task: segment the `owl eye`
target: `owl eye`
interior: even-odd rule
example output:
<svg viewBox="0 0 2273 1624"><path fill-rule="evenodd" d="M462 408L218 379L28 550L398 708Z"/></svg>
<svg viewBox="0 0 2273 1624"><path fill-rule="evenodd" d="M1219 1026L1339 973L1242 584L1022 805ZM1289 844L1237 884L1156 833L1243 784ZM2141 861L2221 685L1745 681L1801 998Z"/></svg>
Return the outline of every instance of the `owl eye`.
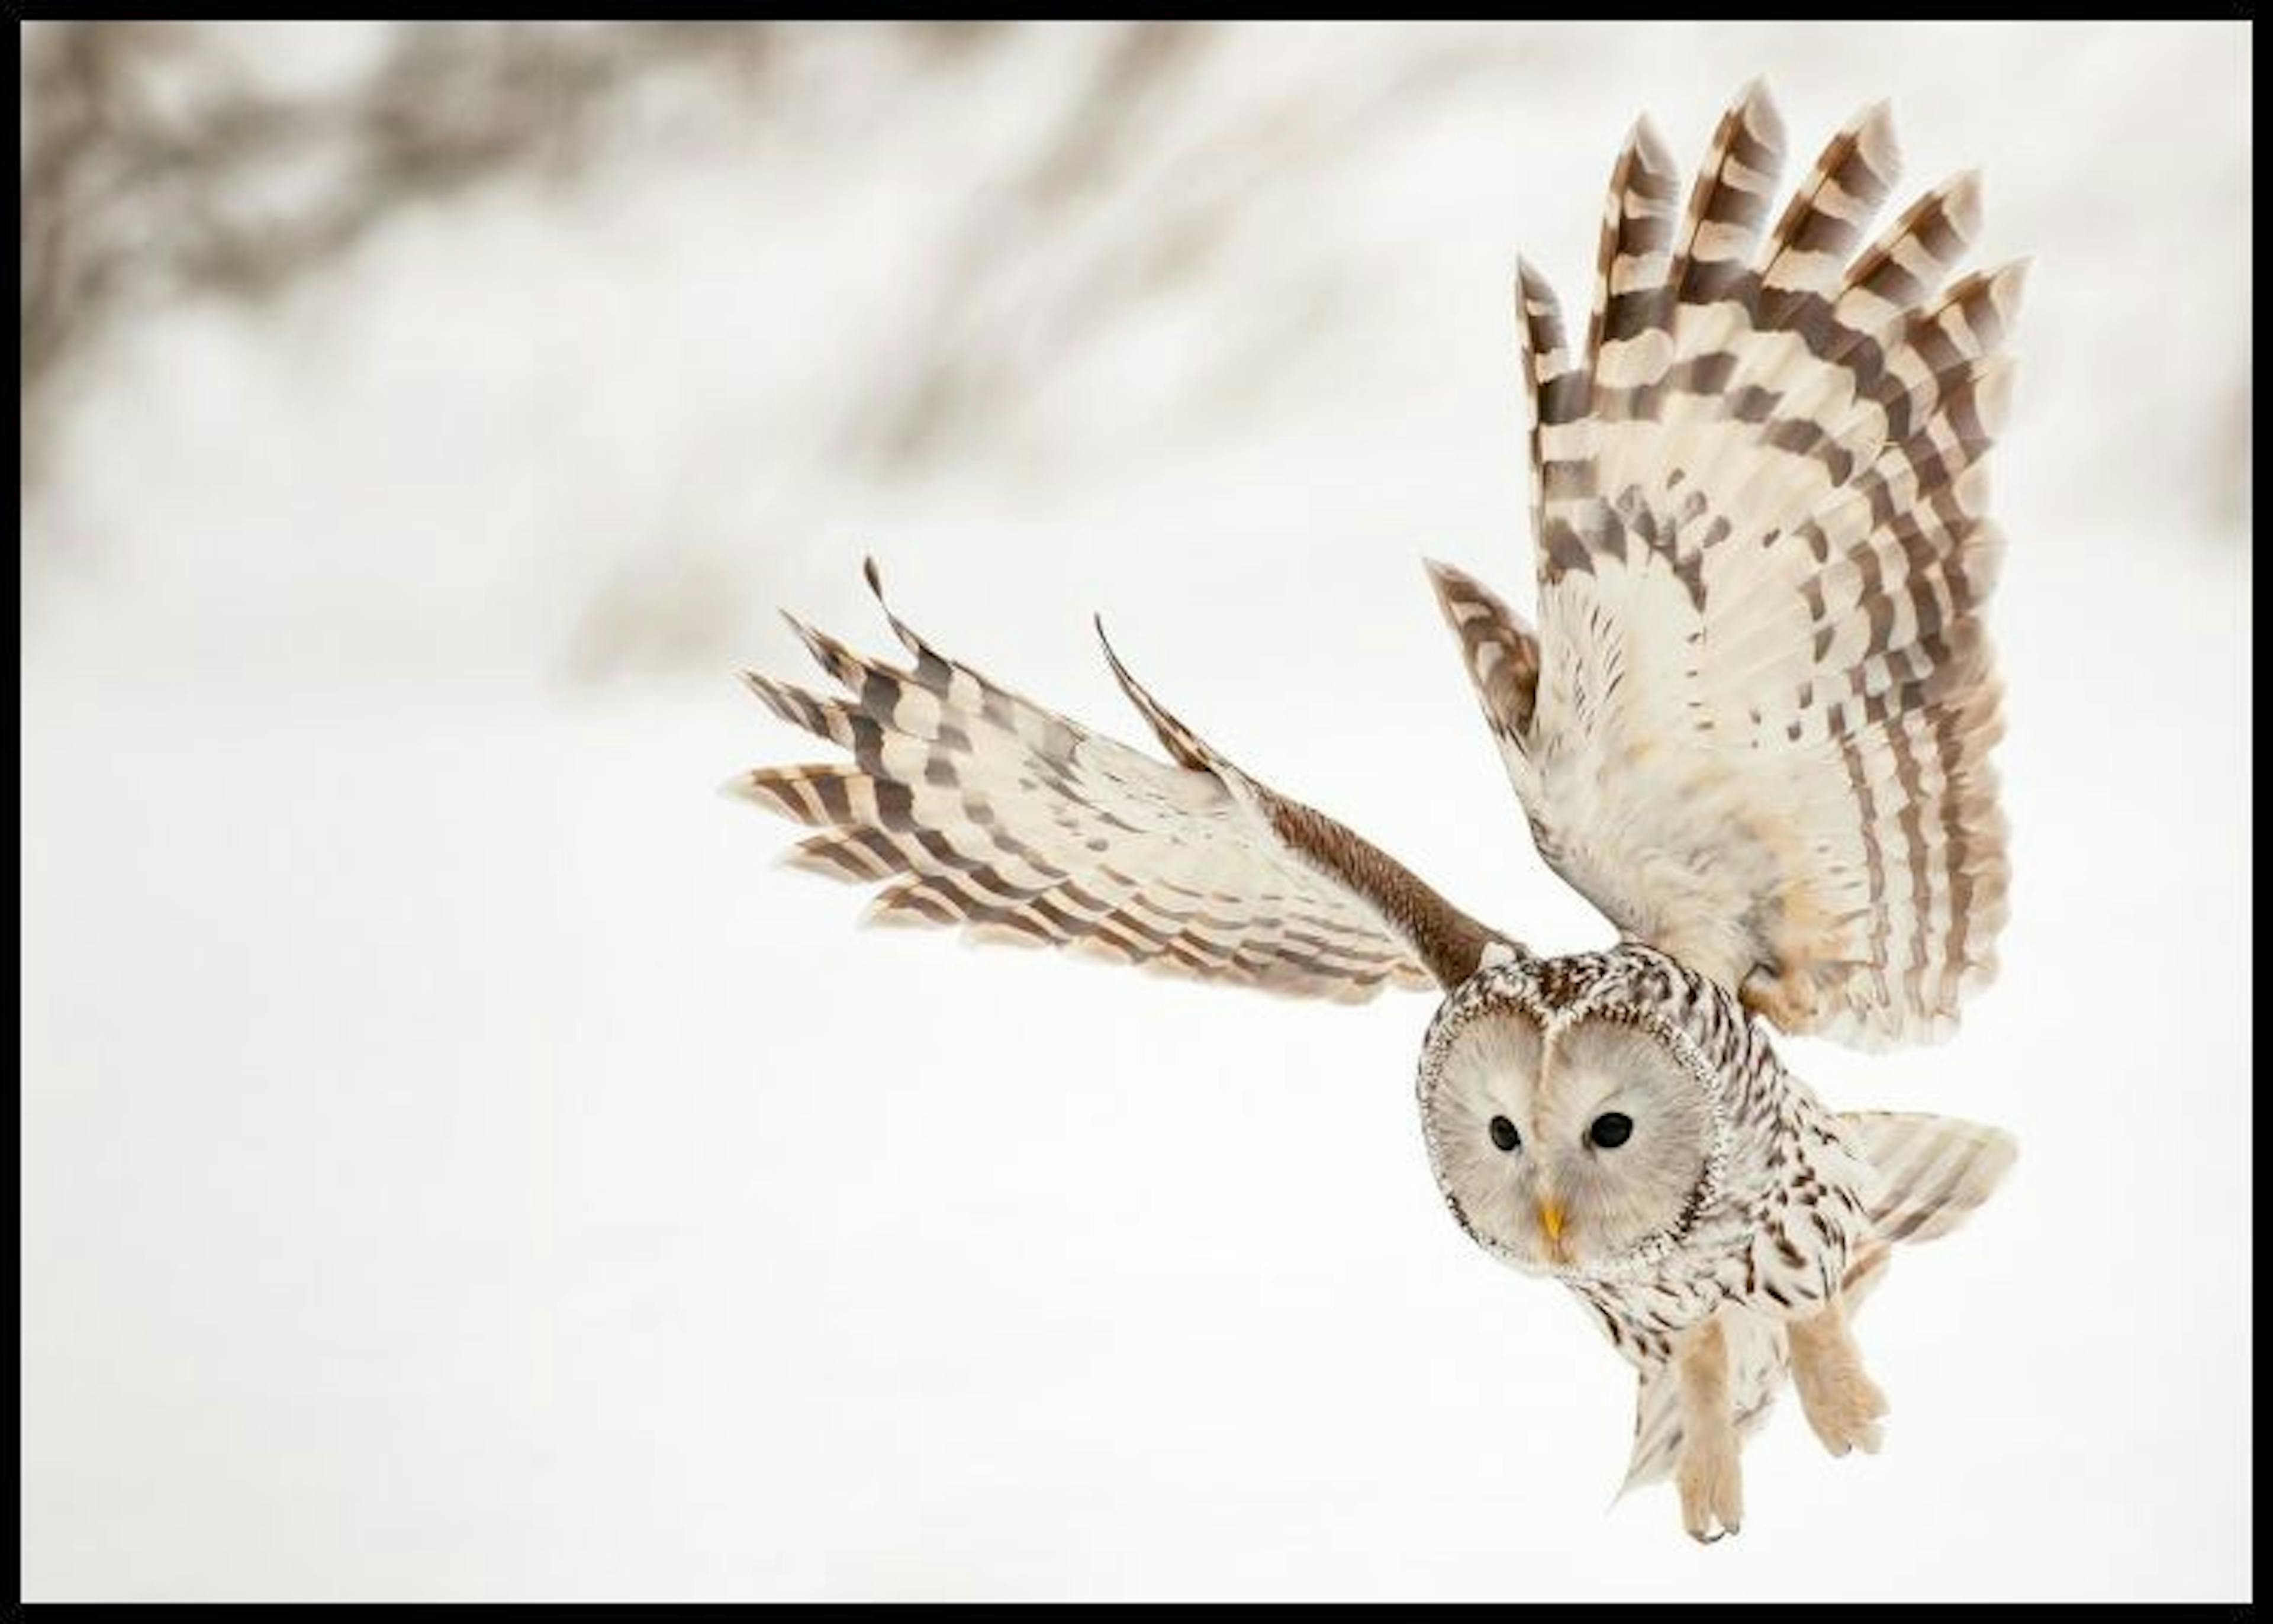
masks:
<svg viewBox="0 0 2273 1624"><path fill-rule="evenodd" d="M1494 1145L1503 1152L1512 1152L1518 1149L1520 1143L1519 1134L1512 1121L1504 1116L1496 1116L1489 1120L1489 1130Z"/></svg>
<svg viewBox="0 0 2273 1624"><path fill-rule="evenodd" d="M1630 1118L1623 1113L1610 1112L1598 1117L1591 1125L1588 1136L1594 1144L1603 1149L1614 1149L1624 1144L1630 1137L1633 1126Z"/></svg>

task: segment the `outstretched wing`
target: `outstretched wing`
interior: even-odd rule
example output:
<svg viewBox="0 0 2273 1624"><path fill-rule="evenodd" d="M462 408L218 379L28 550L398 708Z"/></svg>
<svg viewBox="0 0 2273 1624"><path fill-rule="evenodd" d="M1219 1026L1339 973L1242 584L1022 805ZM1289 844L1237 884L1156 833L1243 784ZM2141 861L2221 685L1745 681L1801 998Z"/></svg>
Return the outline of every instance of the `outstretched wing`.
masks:
<svg viewBox="0 0 2273 1624"><path fill-rule="evenodd" d="M1012 694L920 639L885 609L915 663L905 670L865 657L795 620L791 623L842 692L824 697L752 673L748 683L776 714L848 751L851 762L756 769L733 786L761 805L821 830L795 848L798 864L854 882L884 882L869 918L962 927L975 937L1029 945L1065 946L1148 968L1299 995L1359 1001L1389 984L1414 988L1457 984L1474 970L1491 934L1345 827L1246 776L1157 704L1106 648L1114 673L1176 764L1161 763ZM872 561L866 576L882 602Z"/></svg>
<svg viewBox="0 0 2273 1624"><path fill-rule="evenodd" d="M2000 348L2022 291L2019 265L1942 283L1978 227L1978 180L1966 174L1930 192L1857 257L1850 257L1897 169L1887 109L1868 109L1838 133L1759 250L1783 146L1778 116L1756 84L1722 118L1684 213L1670 160L1645 121L1617 162L1602 228L1594 306L1582 355L1569 355L1553 294L1527 266L1518 279L1541 571L1536 639L1474 582L1439 568L1437 580L1545 859L1625 931L1729 986L1782 1028L1867 1044L1946 1035L1966 994L1990 977L2006 907L2005 833L1987 754L2000 732L1999 688L1981 618L2002 547L1987 515L1984 460L2004 413L2010 365Z"/></svg>

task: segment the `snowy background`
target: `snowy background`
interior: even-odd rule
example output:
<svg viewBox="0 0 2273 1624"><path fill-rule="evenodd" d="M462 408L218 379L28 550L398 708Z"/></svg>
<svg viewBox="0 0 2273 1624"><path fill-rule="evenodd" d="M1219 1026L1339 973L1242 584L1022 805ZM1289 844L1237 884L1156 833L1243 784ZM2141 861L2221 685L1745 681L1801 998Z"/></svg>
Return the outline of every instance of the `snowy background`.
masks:
<svg viewBox="0 0 2273 1624"><path fill-rule="evenodd" d="M2152 27L271 28L26 30L23 612L23 1587L30 1598L842 1597L2112 1598L2250 1596L2250 63L2243 23ZM1468 908L1562 951L1609 935L1534 860L1417 562L1443 556L1530 600L1509 275L1520 248L1583 309L1603 177L1638 111L1693 159L1727 95L1759 71L1779 95L1799 162L1857 105L1894 96L1912 191L1965 165L1987 169L1987 261L2035 253L2015 419L1995 461L2010 557L1992 617L2008 675L2015 877L2001 980L1944 1049L1881 1059L1797 1042L1787 1053L1834 1104L1943 1110L2012 1126L2023 1156L2001 1197L1958 1238L1902 1257L1861 1329L1894 1408L1883 1456L1830 1461L1789 1407L1748 1454L1746 1532L1700 1551L1662 1487L1610 1504L1628 1441L1632 1381L1579 1308L1468 1246L1430 1183L1410 1093L1427 999L1313 1008L910 932L858 932L859 894L769 865L792 831L716 792L736 769L812 752L739 689L737 668L800 669L777 604L875 647L857 562L873 550L910 619L1012 685L1134 740L1085 621L1102 608L1135 669L1237 760L1374 835Z"/></svg>

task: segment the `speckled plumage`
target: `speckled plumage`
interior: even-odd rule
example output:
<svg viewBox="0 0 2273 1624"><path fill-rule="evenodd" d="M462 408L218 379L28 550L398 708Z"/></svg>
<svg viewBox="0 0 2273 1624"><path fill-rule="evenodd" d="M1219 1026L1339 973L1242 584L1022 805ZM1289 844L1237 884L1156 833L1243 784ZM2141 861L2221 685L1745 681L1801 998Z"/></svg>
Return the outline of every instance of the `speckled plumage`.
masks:
<svg viewBox="0 0 2273 1624"><path fill-rule="evenodd" d="M2009 1136L1948 1118L1831 1111L1780 1061L1763 1027L1724 989L1651 948L1629 943L1610 950L1542 961L1514 949L1472 977L1443 1002L1423 1043L1419 1086L1432 1161L1456 1221L1485 1249L1522 1269L1534 1266L1472 1224L1447 1179L1429 1104L1448 1047L1467 1022L1484 1010L1514 1006L1542 1026L1602 1017L1647 1026L1678 1053L1712 1103L1715 1137L1707 1168L1677 1226L1599 1267L1547 1269L1587 1305L1614 1346L1639 1372L1641 1392L1628 1486L1664 1475L1681 1438L1664 1380L1678 1336L1719 1313L1730 1322L1737 1356L1733 1381L1737 1430L1749 1433L1766 1418L1789 1363L1782 1324L1879 1277L1889 1246L1939 1236L1984 1199L2014 1156Z"/></svg>
<svg viewBox="0 0 2273 1624"><path fill-rule="evenodd" d="M1603 1266L1552 1271L1593 1307L1617 1348L1646 1370L1670 1357L1672 1337L1731 1302L1779 1312L1820 1304L1836 1292L1849 1255L1871 1235L1864 1205L1869 1172L1834 1117L1781 1065L1763 1031L1727 992L1651 948L1630 946L1544 961L1521 954L1477 974L1444 1003L1423 1043L1421 1091L1425 1111L1441 1055L1465 1021L1481 1007L1513 1004L1544 1025L1596 1017L1646 1025L1678 1053L1712 1103L1715 1135L1707 1175L1677 1231ZM1467 1224L1452 1194L1453 1214L1489 1251L1506 1252Z"/></svg>
<svg viewBox="0 0 2273 1624"><path fill-rule="evenodd" d="M2006 891L2005 833L1988 754L2001 730L2000 691L1982 619L2002 543L1985 512L1984 459L2005 408L2019 267L1942 282L1978 228L1978 181L1964 175L1933 191L1856 254L1897 162L1886 108L1868 109L1836 134L1766 236L1783 132L1764 88L1752 85L1720 120L1684 210L1663 143L1640 123L1614 167L1584 348L1570 353L1551 291L1527 266L1516 289L1539 548L1537 630L1460 570L1429 568L1541 855L1619 928L1615 948L1551 958L1459 911L1376 845L1233 765L1106 656L1170 760L1153 760L1010 692L886 616L913 663L896 668L792 622L839 693L820 695L754 673L751 685L776 715L846 751L848 762L759 769L735 787L816 831L796 849L803 866L881 888L870 918L956 927L987 940L1067 947L1168 973L1348 1002L1394 985L1445 990L1423 1044L1418 1090L1430 1164L1461 1228L1501 1260L1571 1287L1639 1378L1629 1486L1673 1473L1688 1530L1702 1539L1741 1526L1740 1438L1762 1422L1788 1377L1831 1452L1875 1448L1884 1399L1862 1369L1849 1320L1897 1245L1942 1235L1984 1200L2014 1159L2008 1135L1949 1118L1830 1111L1776 1057L1770 1028L1869 1045L1947 1036L1967 997L1992 977Z"/></svg>

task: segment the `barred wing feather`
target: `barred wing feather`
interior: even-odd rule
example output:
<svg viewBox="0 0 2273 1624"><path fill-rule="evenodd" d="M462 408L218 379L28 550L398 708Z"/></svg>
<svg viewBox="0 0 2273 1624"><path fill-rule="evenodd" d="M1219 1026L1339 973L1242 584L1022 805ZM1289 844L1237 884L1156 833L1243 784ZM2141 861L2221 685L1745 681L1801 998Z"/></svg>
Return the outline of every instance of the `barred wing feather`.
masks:
<svg viewBox="0 0 2273 1624"><path fill-rule="evenodd" d="M1351 830L1245 775L1155 702L1106 648L1116 675L1174 760L1163 764L1015 695L927 643L885 610L914 664L904 670L867 657L796 620L790 623L842 692L819 695L753 672L746 680L775 714L847 751L849 761L756 769L732 786L761 805L818 829L795 849L798 864L855 883L881 882L871 919L963 928L976 939L1066 947L1174 974L1340 1001L1366 999L1384 986L1454 985L1474 969L1489 934Z"/></svg>
<svg viewBox="0 0 2273 1624"><path fill-rule="evenodd" d="M1766 90L1754 84L1722 118L1684 212L1664 147L1645 122L1630 138L1612 176L1585 350L1570 354L1552 290L1527 266L1517 284L1539 545L1539 625L1535 634L1474 580L1436 565L1437 583L1544 858L1623 929L1723 982L1780 1027L1869 1045L1947 1035L1966 996L1992 976L2007 887L2005 832L1988 754L2001 730L1999 687L1982 620L2002 545L1986 513L1985 457L2003 416L2011 373L2001 346L2021 296L2021 266L1942 282L1978 228L1979 183L1966 174L1933 191L1857 253L1898 166L1887 109L1868 109L1836 135L1762 243L1784 138Z"/></svg>

